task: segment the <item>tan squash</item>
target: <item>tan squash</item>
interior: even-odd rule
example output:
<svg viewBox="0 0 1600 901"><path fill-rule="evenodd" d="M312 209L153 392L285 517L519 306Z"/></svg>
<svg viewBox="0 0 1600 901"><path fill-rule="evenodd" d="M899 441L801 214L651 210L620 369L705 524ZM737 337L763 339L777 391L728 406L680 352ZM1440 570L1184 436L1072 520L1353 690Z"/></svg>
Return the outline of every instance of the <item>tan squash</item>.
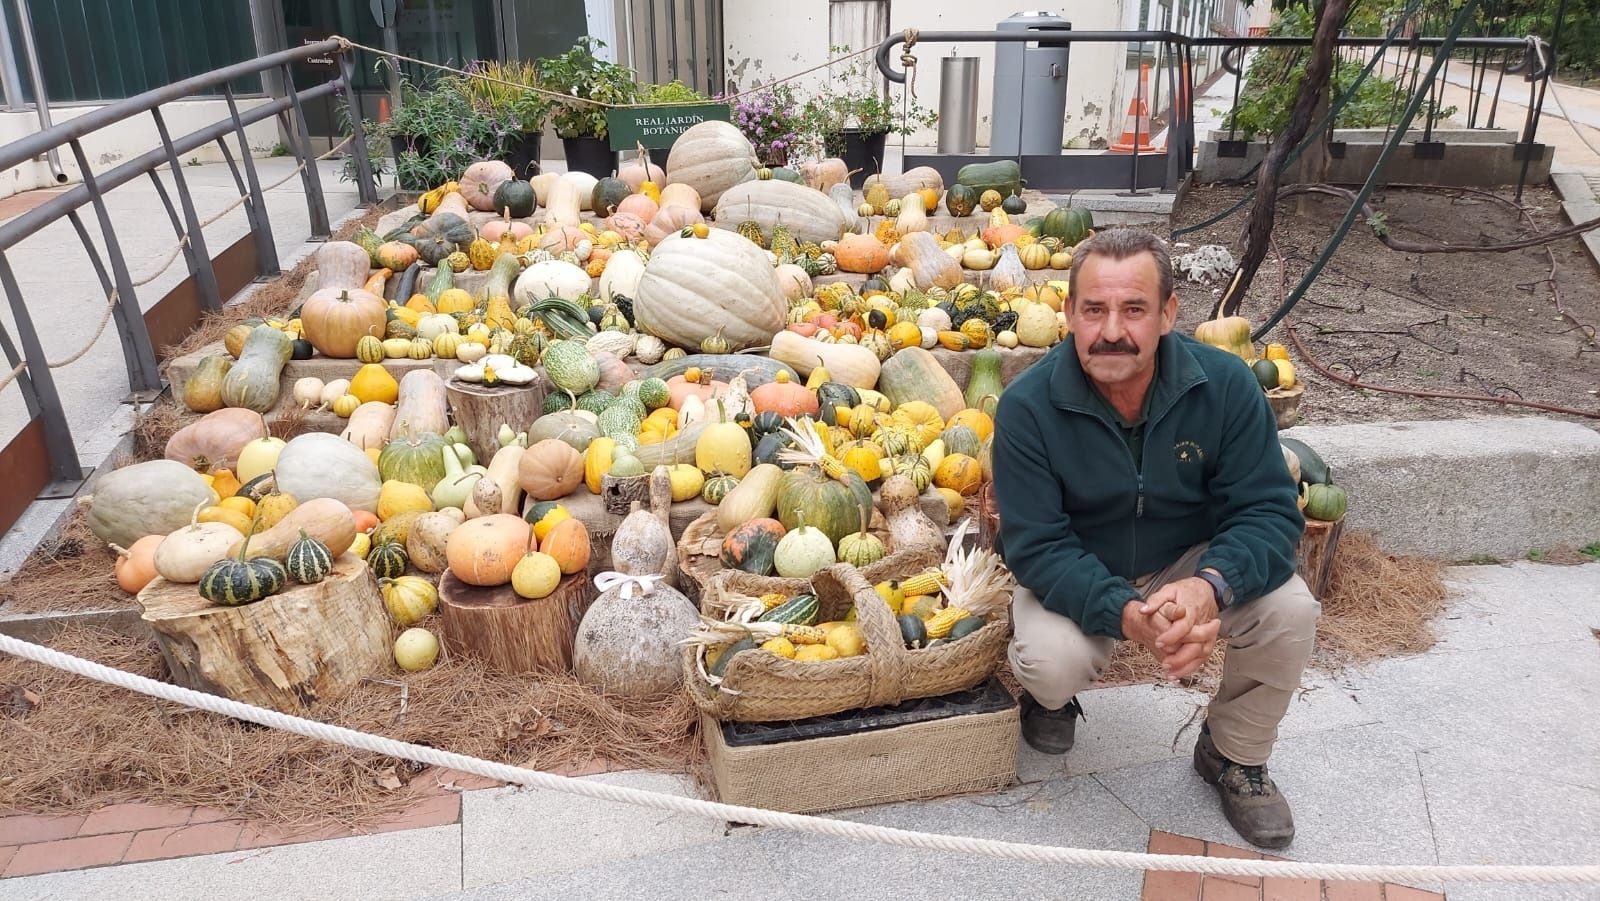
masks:
<svg viewBox="0 0 1600 901"><path fill-rule="evenodd" d="M349 417L346 426L340 437L364 450L372 448L381 450L388 440L393 429L396 417L396 405L378 401L363 402Z"/></svg>
<svg viewBox="0 0 1600 901"><path fill-rule="evenodd" d="M737 526L752 520L773 517L785 471L775 464L764 463L755 465L722 500L717 509L718 528L725 534L732 532Z"/></svg>
<svg viewBox="0 0 1600 901"><path fill-rule="evenodd" d="M701 198L699 192L690 185L682 183L672 183L662 188L659 204L660 208L675 206L699 212L701 208Z"/></svg>
<svg viewBox="0 0 1600 901"><path fill-rule="evenodd" d="M663 169L649 160L648 156L640 156L623 163L618 170L618 177L627 184L630 190L638 192L644 182L649 181L657 185L665 183L666 177Z"/></svg>
<svg viewBox="0 0 1600 901"><path fill-rule="evenodd" d="M241 408L226 408L209 413L174 433L167 441L164 451L165 458L183 463L199 472L209 472L213 469L235 469L240 452L250 441L264 437L267 433L265 421L261 415L250 410Z"/></svg>
<svg viewBox="0 0 1600 901"><path fill-rule="evenodd" d="M399 380L399 393L393 413L393 422L388 438L406 438L425 433L443 434L450 426L446 393L443 379L432 369L417 369L407 373Z"/></svg>
<svg viewBox="0 0 1600 901"><path fill-rule="evenodd" d="M696 348L719 328L731 351L767 344L783 326L788 306L766 253L736 233L713 228L706 238L673 238L654 249L641 278L634 308L637 328L681 347Z"/></svg>
<svg viewBox="0 0 1600 901"><path fill-rule="evenodd" d="M904 235L895 247L894 254L899 265L909 271L914 284L919 290L927 291L933 288L953 289L963 281L963 272L960 264L940 247L937 238L925 231L918 231Z"/></svg>
<svg viewBox="0 0 1600 901"><path fill-rule="evenodd" d="M367 281L371 267L371 258L367 251L359 245L349 241L329 241L320 246L314 256L317 273L316 287L318 291L346 288L362 288Z"/></svg>
<svg viewBox="0 0 1600 901"><path fill-rule="evenodd" d="M582 200L578 187L572 182L564 178L558 178L550 184L544 220L547 229L557 229L561 227L577 228L581 223L581 208Z"/></svg>
<svg viewBox="0 0 1600 901"><path fill-rule="evenodd" d="M412 523L407 533L405 544L410 563L420 571L432 574L442 573L448 564L447 553L448 536L466 520L461 510L452 507L442 511L421 513Z"/></svg>
<svg viewBox="0 0 1600 901"><path fill-rule="evenodd" d="M776 225L783 224L797 240L817 242L837 240L845 229L845 222L838 209L826 194L806 186L780 180L772 179L745 182L731 187L724 192L714 208L713 217L723 223L752 221L758 224L764 233L770 234Z"/></svg>
<svg viewBox="0 0 1600 901"><path fill-rule="evenodd" d="M849 181L848 165L840 158L829 158L802 164L799 173L809 187L828 194L834 186Z"/></svg>
<svg viewBox="0 0 1600 901"><path fill-rule="evenodd" d="M540 501L554 500L568 496L584 481L584 456L568 444L558 439L551 438L539 441L527 449L520 457L518 467L518 484L530 498Z"/></svg>
<svg viewBox="0 0 1600 901"><path fill-rule="evenodd" d="M465 512L469 519L500 513L512 514L519 510L522 491L518 480L521 456L526 449L514 443L498 450L489 463L485 475L474 488L474 493L468 500ZM484 510L477 503L477 488L486 481L491 482L499 489L500 501L499 510Z"/></svg>
<svg viewBox="0 0 1600 901"><path fill-rule="evenodd" d="M858 344L825 343L784 329L773 335L769 352L771 358L789 365L802 376L808 376L819 364L826 368L832 380L858 388L874 388L878 382L882 365L873 351Z"/></svg>
<svg viewBox="0 0 1600 901"><path fill-rule="evenodd" d="M908 170L900 174L889 174L879 173L868 176L863 183L863 191L870 190L874 185L881 184L887 189L890 198L900 198L925 188L930 188L942 194L944 190L942 175L934 167L920 166Z"/></svg>
<svg viewBox="0 0 1600 901"><path fill-rule="evenodd" d="M736 185L756 179L756 154L754 148L738 127L727 122L705 121L692 126L679 135L670 150L666 171L669 182L688 184L700 195L702 212L711 211L725 191Z"/></svg>
<svg viewBox="0 0 1600 901"><path fill-rule="evenodd" d="M350 508L339 500L324 497L311 499L297 505L270 528L256 533L249 538L249 549L251 556L269 556L282 562L303 530L307 536L321 541L335 558L346 552L355 541L356 531L355 517ZM237 556L242 541L229 548L229 556Z"/></svg>

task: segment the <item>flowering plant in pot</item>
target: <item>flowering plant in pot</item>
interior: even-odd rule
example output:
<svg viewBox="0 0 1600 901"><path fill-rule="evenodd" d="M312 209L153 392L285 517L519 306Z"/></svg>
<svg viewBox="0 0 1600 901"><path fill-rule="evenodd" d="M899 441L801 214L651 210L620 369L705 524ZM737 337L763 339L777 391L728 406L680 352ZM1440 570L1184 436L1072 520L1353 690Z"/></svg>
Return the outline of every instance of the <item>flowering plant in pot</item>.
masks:
<svg viewBox="0 0 1600 901"><path fill-rule="evenodd" d="M767 166L785 166L791 157L803 149L801 107L791 86L786 83L776 83L743 94L734 99L731 111L733 122L752 143L760 161Z"/></svg>
<svg viewBox="0 0 1600 901"><path fill-rule="evenodd" d="M860 170L851 180L858 188L867 175L881 170L887 136L892 133L908 135L937 123L938 114L916 102L897 104L884 93L882 77L871 70L867 56L858 56L842 66L836 77L827 78L820 90L806 103L802 115L805 132L813 143L811 149L822 157L842 157L851 170ZM847 46L832 46L829 51L832 56L844 56L852 51Z"/></svg>

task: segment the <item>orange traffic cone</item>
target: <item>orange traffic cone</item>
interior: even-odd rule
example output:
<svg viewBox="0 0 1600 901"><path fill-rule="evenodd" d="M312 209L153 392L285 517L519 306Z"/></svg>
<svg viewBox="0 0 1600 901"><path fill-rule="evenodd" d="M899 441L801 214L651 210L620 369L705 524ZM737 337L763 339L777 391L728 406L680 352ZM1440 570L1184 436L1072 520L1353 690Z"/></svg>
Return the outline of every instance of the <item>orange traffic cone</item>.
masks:
<svg viewBox="0 0 1600 901"><path fill-rule="evenodd" d="M1142 64L1140 68L1140 84L1139 93L1130 101L1124 129L1120 140L1110 146L1110 150L1117 152L1153 152L1159 149L1151 141L1151 126L1148 105L1145 98L1149 96L1149 64Z"/></svg>

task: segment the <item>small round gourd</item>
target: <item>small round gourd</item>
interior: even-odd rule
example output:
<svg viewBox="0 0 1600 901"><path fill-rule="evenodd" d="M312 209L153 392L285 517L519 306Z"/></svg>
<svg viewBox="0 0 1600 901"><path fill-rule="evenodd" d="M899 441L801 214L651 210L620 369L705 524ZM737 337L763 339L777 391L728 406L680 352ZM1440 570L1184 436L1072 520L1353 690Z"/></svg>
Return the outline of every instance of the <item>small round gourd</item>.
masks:
<svg viewBox="0 0 1600 901"><path fill-rule="evenodd" d="M308 535L304 529L299 529L299 538L290 548L286 558L285 568L289 576L303 584L313 584L323 581L333 570L333 559L328 547L321 541Z"/></svg>
<svg viewBox="0 0 1600 901"><path fill-rule="evenodd" d="M414 575L380 580L380 591L387 611L398 625L405 627L413 625L434 612L438 597L435 586L426 579Z"/></svg>
<svg viewBox="0 0 1600 901"><path fill-rule="evenodd" d="M393 649L393 653L396 663L400 668L409 672L421 671L431 668L439 656L440 644L436 636L426 629L415 627L407 629L396 639Z"/></svg>
<svg viewBox="0 0 1600 901"><path fill-rule="evenodd" d="M713 506L719 505L729 492L738 486L739 479L727 473L715 473L706 479L701 494L702 499L707 503Z"/></svg>
<svg viewBox="0 0 1600 901"><path fill-rule="evenodd" d="M282 564L270 557L248 558L249 538L247 534L238 556L225 558L211 565L202 576L198 586L199 595L212 603L228 606L239 606L258 601L282 591L287 581L287 574Z"/></svg>
<svg viewBox="0 0 1600 901"><path fill-rule="evenodd" d="M562 575L561 567L551 555L536 551L531 551L523 556L513 569L511 583L514 591L518 596L531 600L543 599L553 593L559 585Z"/></svg>
<svg viewBox="0 0 1600 901"><path fill-rule="evenodd" d="M374 575L381 579L395 579L403 576L410 561L404 545L397 542L386 542L374 545L367 555L367 562Z"/></svg>
<svg viewBox="0 0 1600 901"><path fill-rule="evenodd" d="M1306 504L1303 512L1307 518L1320 521L1333 522L1342 519L1347 511L1348 499L1344 488L1331 484L1312 483L1306 486L1305 492Z"/></svg>
<svg viewBox="0 0 1600 901"><path fill-rule="evenodd" d="M356 355L358 360L364 363L381 363L386 357L383 340L369 333L357 341Z"/></svg>
<svg viewBox="0 0 1600 901"><path fill-rule="evenodd" d="M877 536L865 531L844 536L839 543L838 554L839 561L861 569L884 558L886 551L884 544Z"/></svg>
<svg viewBox="0 0 1600 901"><path fill-rule="evenodd" d="M837 562L832 542L823 530L810 526L801 526L787 532L779 542L774 557L774 565L779 575L786 578L808 578L823 568Z"/></svg>
<svg viewBox="0 0 1600 901"><path fill-rule="evenodd" d="M332 411L339 417L348 419L361 405L360 399L353 394L345 394L334 400L331 406Z"/></svg>

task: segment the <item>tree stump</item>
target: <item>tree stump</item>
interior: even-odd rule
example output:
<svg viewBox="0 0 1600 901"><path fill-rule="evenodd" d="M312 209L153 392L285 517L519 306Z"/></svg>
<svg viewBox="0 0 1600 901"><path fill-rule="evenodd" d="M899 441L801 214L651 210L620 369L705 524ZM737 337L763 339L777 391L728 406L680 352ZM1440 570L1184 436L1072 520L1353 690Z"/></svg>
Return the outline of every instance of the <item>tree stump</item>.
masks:
<svg viewBox="0 0 1600 901"><path fill-rule="evenodd" d="M334 569L324 581L310 585L294 585L277 595L239 607L215 606L200 596L196 585L156 579L137 594L143 620L154 630L159 648L176 684L287 713L297 713L340 695L364 679L384 670L391 658L391 631L376 583L364 561L347 552L336 559Z"/></svg>
<svg viewBox="0 0 1600 901"><path fill-rule="evenodd" d="M541 378L526 386L517 387L504 385L492 388L447 377L444 383L453 421L467 433L469 445L482 463L486 464L500 446L497 436L501 424L506 424L515 432L525 431L541 413L546 394L545 382Z"/></svg>
<svg viewBox="0 0 1600 901"><path fill-rule="evenodd" d="M467 585L447 569L439 582L440 635L451 652L483 660L496 670L511 673L541 671L571 671L574 634L595 595L586 573L581 572L564 577L553 594L540 600L528 600L516 595L510 585L489 588Z"/></svg>

